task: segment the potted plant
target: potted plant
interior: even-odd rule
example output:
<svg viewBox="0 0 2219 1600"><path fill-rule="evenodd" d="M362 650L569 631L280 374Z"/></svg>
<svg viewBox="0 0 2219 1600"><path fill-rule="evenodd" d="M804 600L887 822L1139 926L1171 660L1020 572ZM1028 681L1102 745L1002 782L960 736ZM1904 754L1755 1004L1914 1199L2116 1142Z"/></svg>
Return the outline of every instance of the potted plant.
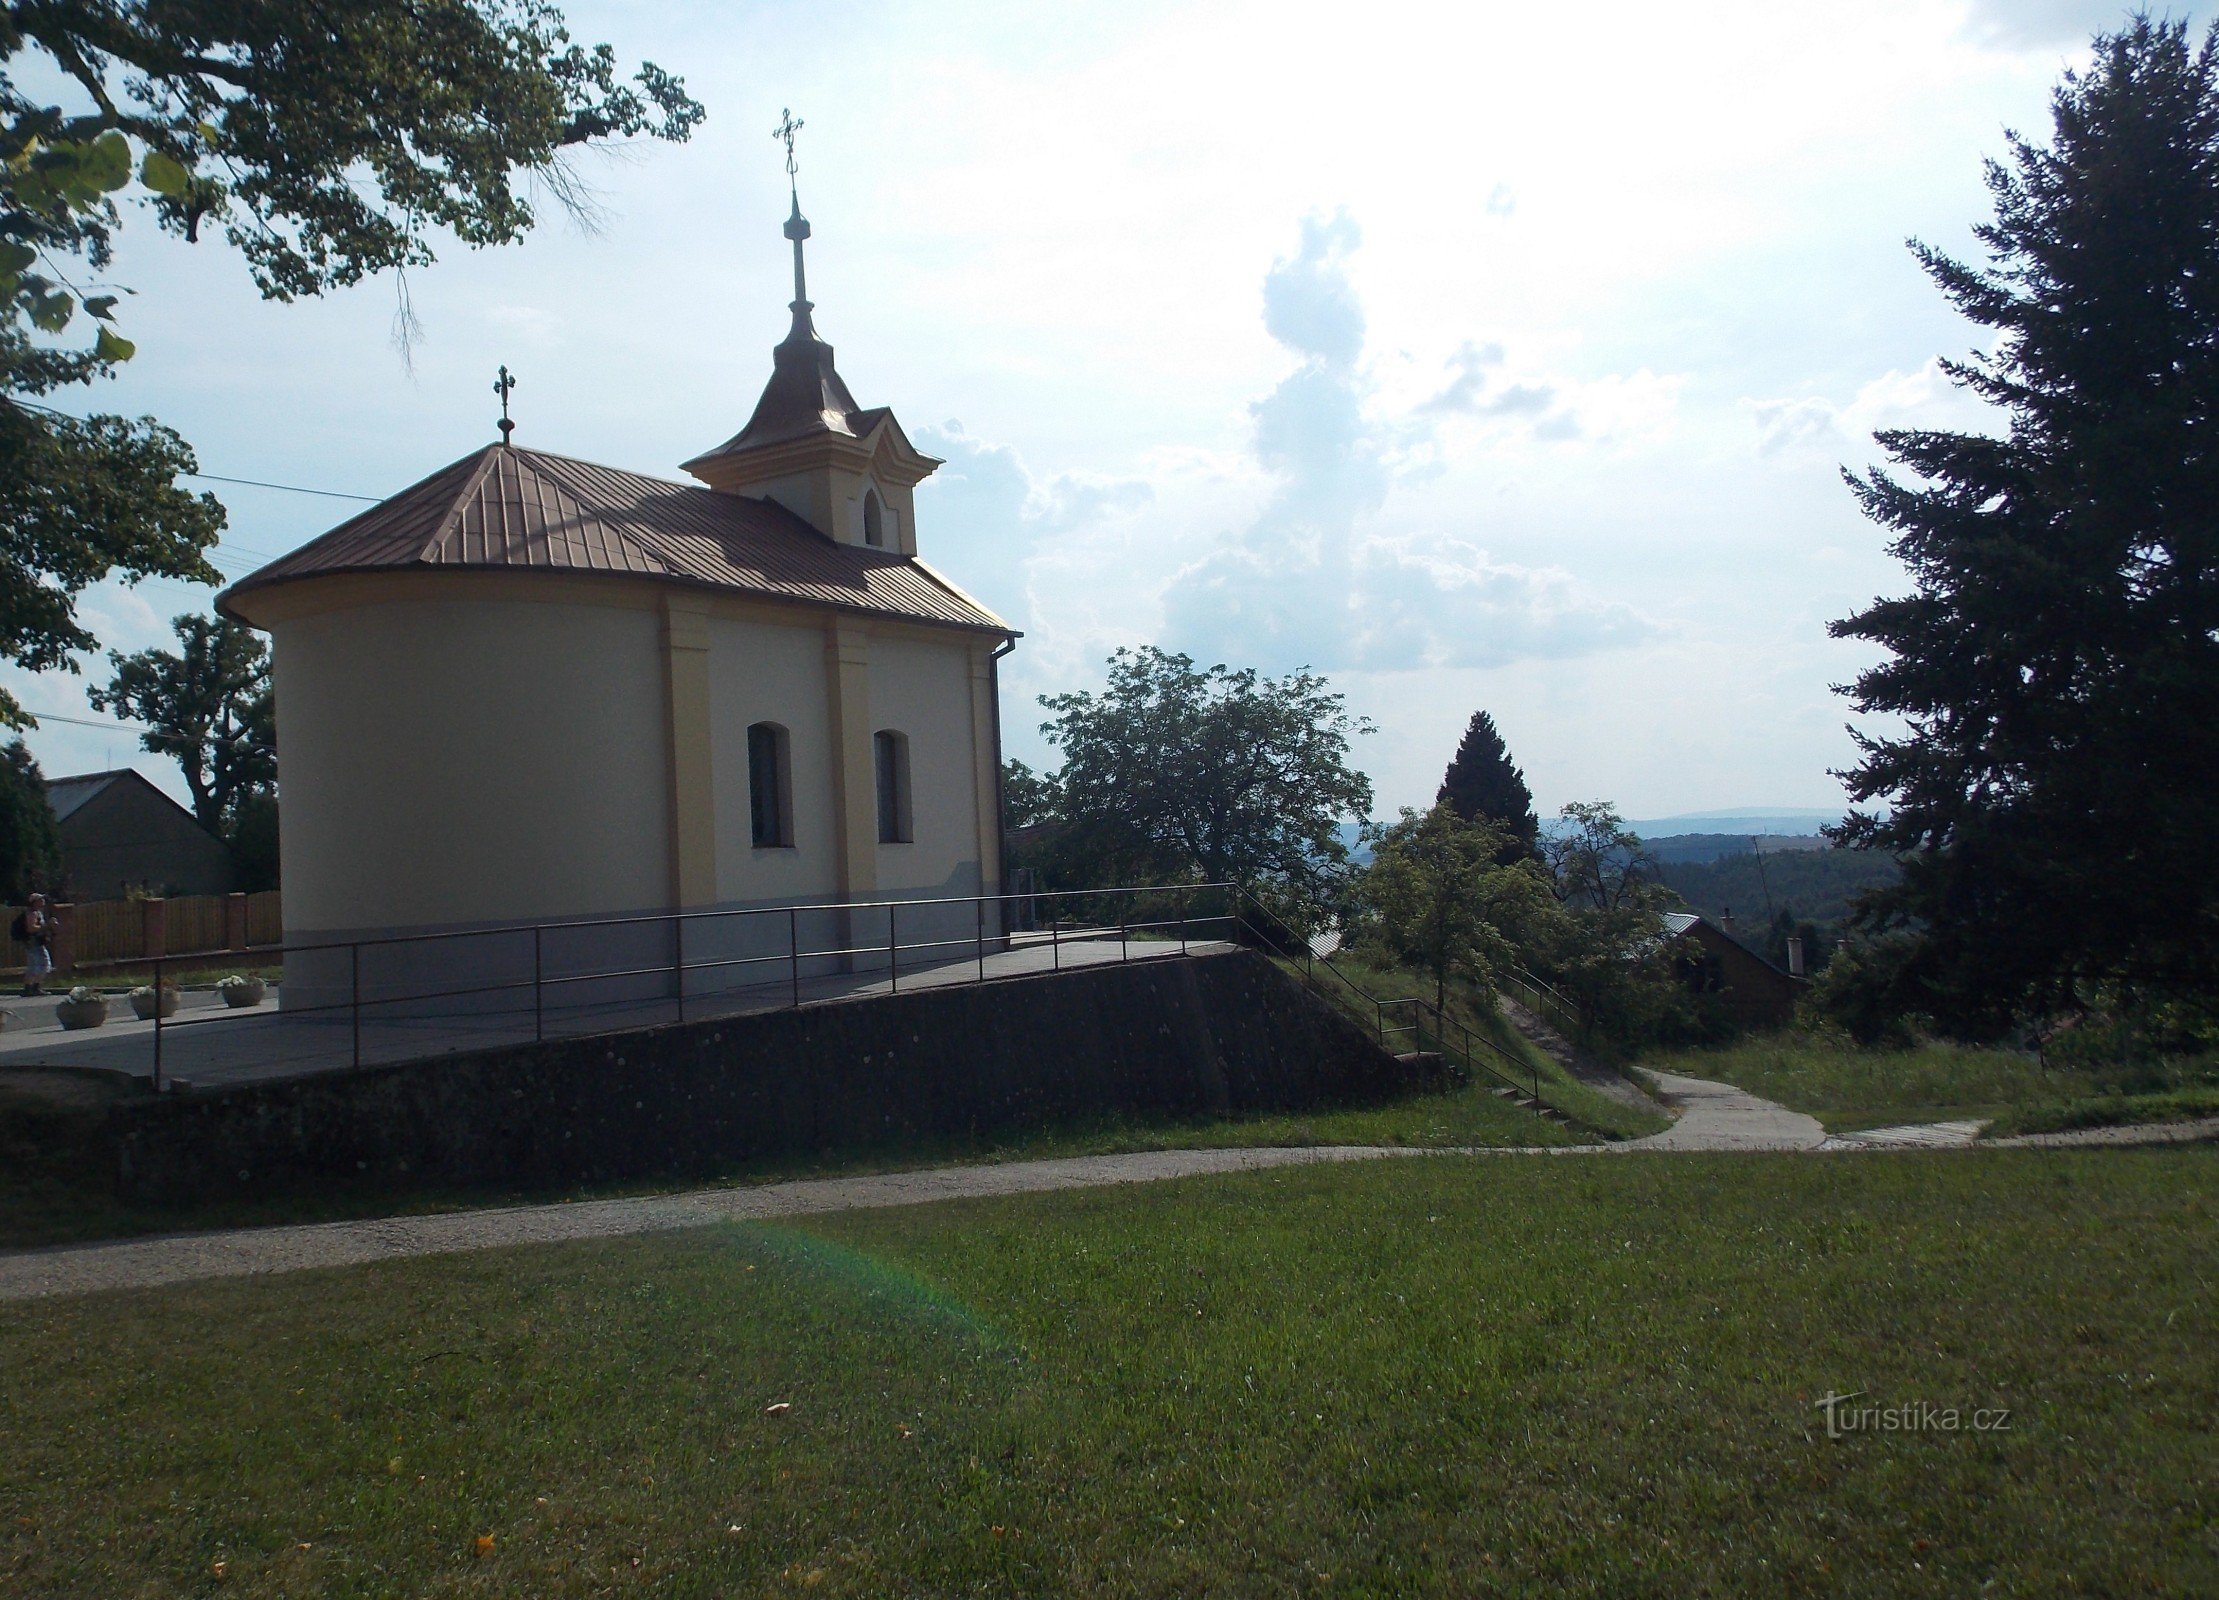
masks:
<svg viewBox="0 0 2219 1600"><path fill-rule="evenodd" d="M218 981L217 990L226 1005L235 1008L245 1008L259 1005L265 999L267 990L266 981L257 976L233 973Z"/></svg>
<svg viewBox="0 0 2219 1600"><path fill-rule="evenodd" d="M129 1001L139 1020L151 1020L156 1016L157 990L153 985L143 985L129 991ZM159 1014L165 1018L176 1013L181 1002L181 995L177 985L165 979L159 987Z"/></svg>
<svg viewBox="0 0 2219 1600"><path fill-rule="evenodd" d="M65 1030L77 1030L98 1027L108 1019L108 999L99 991L87 986L79 986L71 989L66 997L56 1005L57 1019Z"/></svg>

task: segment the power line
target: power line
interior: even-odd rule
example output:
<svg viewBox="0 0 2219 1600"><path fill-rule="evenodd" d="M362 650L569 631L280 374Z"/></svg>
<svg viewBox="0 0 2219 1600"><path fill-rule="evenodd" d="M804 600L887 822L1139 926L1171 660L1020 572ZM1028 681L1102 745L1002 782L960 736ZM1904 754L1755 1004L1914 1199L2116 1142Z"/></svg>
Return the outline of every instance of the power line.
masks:
<svg viewBox="0 0 2219 1600"><path fill-rule="evenodd" d="M257 487L301 494L369 503L379 503L380 497L310 488L199 472L193 472L180 475L211 481Z"/></svg>
<svg viewBox="0 0 2219 1600"><path fill-rule="evenodd" d="M148 731L148 725L110 720L96 720L53 713L40 712L24 707L27 713L41 722L53 721L106 731Z"/></svg>
<svg viewBox="0 0 2219 1600"><path fill-rule="evenodd" d="M367 503L379 503L380 497L310 488L201 472L185 472L178 475L199 479ZM81 416L12 395L6 397L7 403L42 412L63 420L81 422L87 420Z"/></svg>

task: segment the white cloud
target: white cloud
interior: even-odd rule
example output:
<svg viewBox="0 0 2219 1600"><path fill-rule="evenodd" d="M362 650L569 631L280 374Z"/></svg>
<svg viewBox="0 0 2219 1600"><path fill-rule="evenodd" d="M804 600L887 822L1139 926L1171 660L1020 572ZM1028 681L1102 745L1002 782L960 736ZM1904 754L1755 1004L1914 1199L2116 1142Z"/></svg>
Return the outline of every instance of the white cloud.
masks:
<svg viewBox="0 0 2219 1600"><path fill-rule="evenodd" d="M1771 456L1803 450L1836 457L1845 450L1869 451L1872 434L1883 429L1920 427L1975 431L2000 429L2003 415L1950 379L1938 357L1908 371L1890 370L1864 383L1849 401L1838 404L1822 396L1742 401L1756 430L1758 454Z"/></svg>
<svg viewBox="0 0 2219 1600"><path fill-rule="evenodd" d="M1264 283L1265 325L1303 362L1253 409L1256 457L1276 486L1255 519L1179 571L1163 595L1165 639L1209 658L1281 671L1297 666L1382 671L1499 665L1523 658L1580 655L1632 642L1654 631L1630 606L1591 601L1567 572L1501 563L1465 536L1433 530L1389 534L1377 518L1402 472L1429 461L1430 416L1453 414L1528 422L1537 437L1576 435L1572 413L1557 409L1553 384L1491 382L1505 355L1499 345L1465 342L1452 357L1450 382L1405 418L1375 415L1376 386L1358 365L1363 349L1346 341L1364 317L1348 275L1360 232L1344 213L1328 224L1305 223L1298 253L1275 263ZM1638 380L1589 386L1610 426L1655 407L1625 402L1627 393L1654 398L1660 387L1645 373ZM1311 311L1290 321L1290 303Z"/></svg>

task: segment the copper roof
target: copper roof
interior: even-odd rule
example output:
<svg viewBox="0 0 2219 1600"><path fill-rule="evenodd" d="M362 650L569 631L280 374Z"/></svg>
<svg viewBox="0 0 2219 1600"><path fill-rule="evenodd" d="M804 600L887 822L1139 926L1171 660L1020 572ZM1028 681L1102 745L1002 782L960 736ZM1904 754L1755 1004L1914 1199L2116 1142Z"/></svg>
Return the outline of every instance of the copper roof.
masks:
<svg viewBox="0 0 2219 1600"><path fill-rule="evenodd" d="M688 485L498 443L464 458L246 577L218 597L218 608L232 616L231 602L248 591L325 574L379 570L562 570L640 576L725 591L1008 635L1007 624L906 555L836 543L775 502Z"/></svg>

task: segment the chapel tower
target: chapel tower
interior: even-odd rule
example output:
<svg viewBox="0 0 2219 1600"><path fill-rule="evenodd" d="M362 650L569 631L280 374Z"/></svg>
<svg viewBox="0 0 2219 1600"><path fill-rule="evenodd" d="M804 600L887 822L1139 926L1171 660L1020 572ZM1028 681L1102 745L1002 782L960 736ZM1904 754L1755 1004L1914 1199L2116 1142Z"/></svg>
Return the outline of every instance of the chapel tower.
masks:
<svg viewBox="0 0 2219 1600"><path fill-rule="evenodd" d="M916 556L913 488L942 462L915 449L888 407L860 408L835 368L833 347L816 334L806 287L804 245L812 230L799 207L791 134L801 126L789 118L780 131L787 141L791 211L783 229L793 248L794 295L788 336L773 350L773 372L746 426L732 438L683 464L686 470L716 491L766 498L786 507L836 543L885 549L890 554Z"/></svg>

